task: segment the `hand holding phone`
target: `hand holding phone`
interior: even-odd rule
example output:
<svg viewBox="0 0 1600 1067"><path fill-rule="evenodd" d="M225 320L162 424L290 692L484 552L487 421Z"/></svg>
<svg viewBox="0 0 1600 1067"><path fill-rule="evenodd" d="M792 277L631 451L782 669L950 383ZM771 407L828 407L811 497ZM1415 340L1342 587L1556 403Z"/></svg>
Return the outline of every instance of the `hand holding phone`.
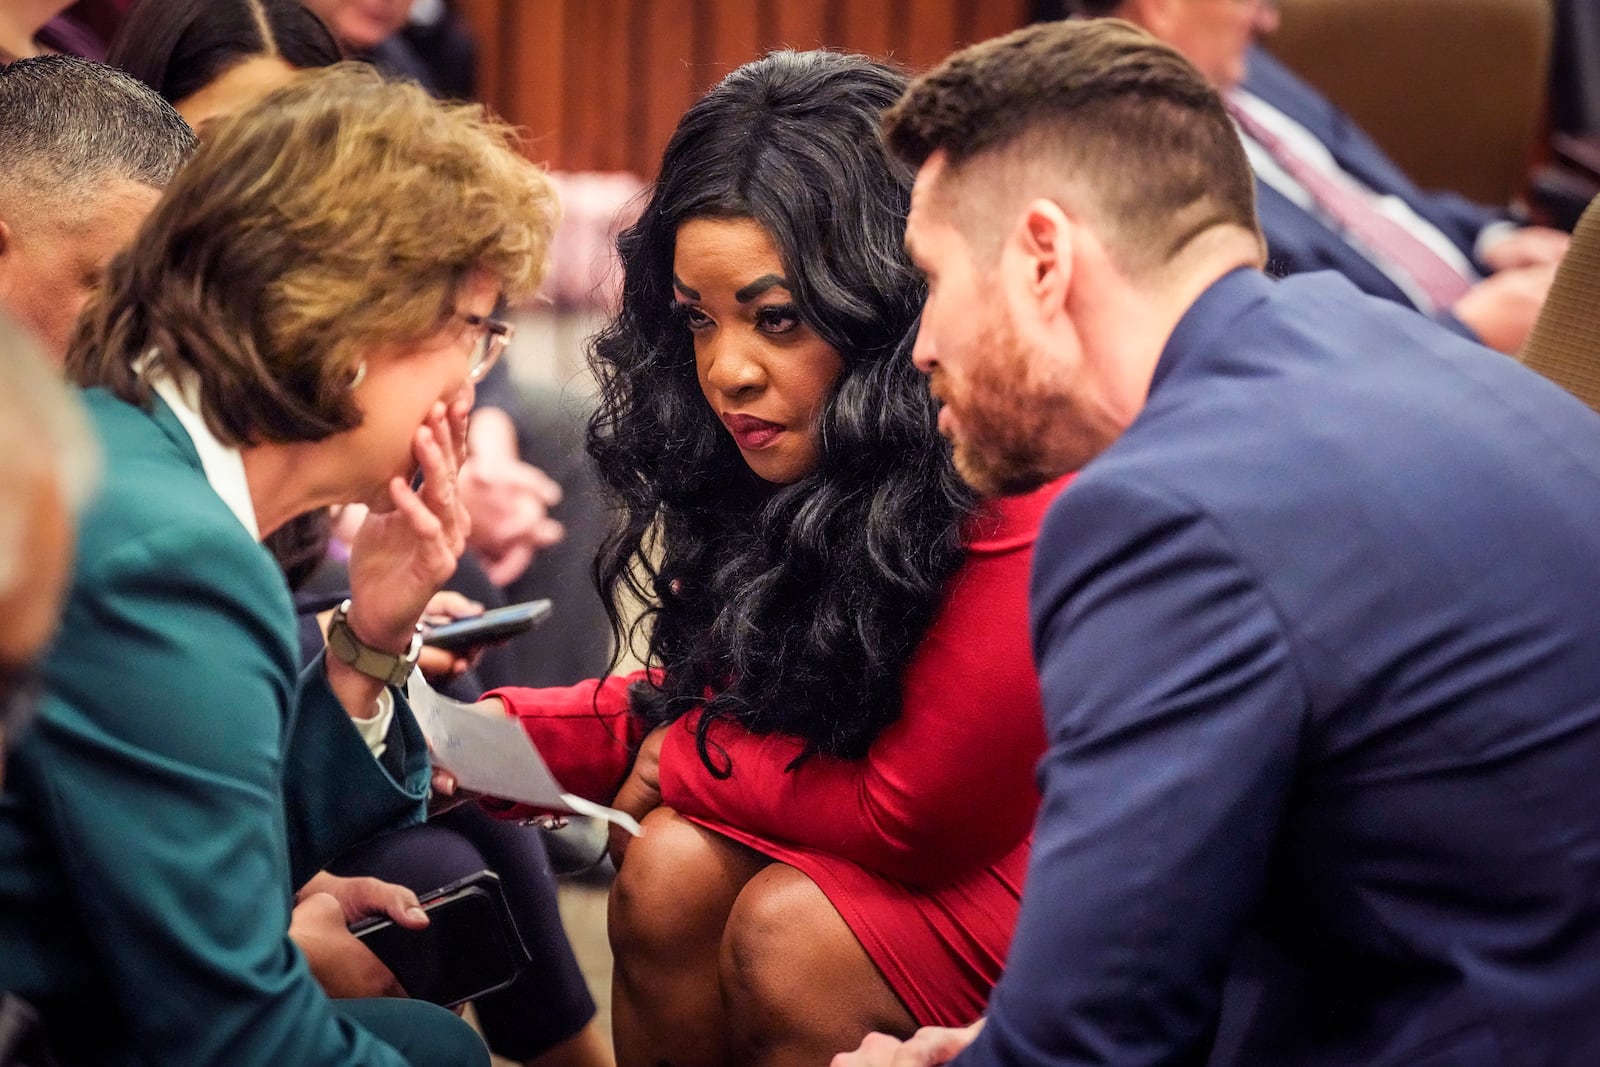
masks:
<svg viewBox="0 0 1600 1067"><path fill-rule="evenodd" d="M421 930L409 930L382 916L360 921L349 928L391 970L409 996L452 1007L509 985L528 963L529 955L515 927L496 873L484 870L418 898L431 922Z"/></svg>
<svg viewBox="0 0 1600 1067"><path fill-rule="evenodd" d="M423 639L425 645L460 654L466 654L480 647L500 641L525 631L548 618L552 611L552 602L548 599L539 599L493 609L477 616L460 619L426 629Z"/></svg>

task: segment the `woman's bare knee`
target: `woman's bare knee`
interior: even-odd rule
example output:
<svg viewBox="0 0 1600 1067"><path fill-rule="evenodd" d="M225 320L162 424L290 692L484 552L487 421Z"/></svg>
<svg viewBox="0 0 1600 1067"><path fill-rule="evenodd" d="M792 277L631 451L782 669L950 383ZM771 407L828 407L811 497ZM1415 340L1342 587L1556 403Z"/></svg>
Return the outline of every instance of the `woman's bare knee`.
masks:
<svg viewBox="0 0 1600 1067"><path fill-rule="evenodd" d="M609 902L608 929L614 953L621 957L639 952L681 954L686 944L703 944L714 954L733 903L744 884L768 861L757 854L663 807L655 809L643 819L644 834L630 845L613 884Z"/></svg>
<svg viewBox="0 0 1600 1067"><path fill-rule="evenodd" d="M741 888L768 860L663 808L650 813L643 822L645 834L629 846L612 888L608 926L613 952L613 1030L619 1063L728 1064L726 1026L719 986L718 961L723 927Z"/></svg>
<svg viewBox="0 0 1600 1067"><path fill-rule="evenodd" d="M815 883L795 868L774 863L748 882L734 904L723 935L719 975L735 1048L741 1051L741 1062L802 1062L809 1056L822 1056L812 1062L825 1062L833 1053L854 1047L867 1033L876 1030L906 1035L916 1028L913 1020L827 897Z"/></svg>

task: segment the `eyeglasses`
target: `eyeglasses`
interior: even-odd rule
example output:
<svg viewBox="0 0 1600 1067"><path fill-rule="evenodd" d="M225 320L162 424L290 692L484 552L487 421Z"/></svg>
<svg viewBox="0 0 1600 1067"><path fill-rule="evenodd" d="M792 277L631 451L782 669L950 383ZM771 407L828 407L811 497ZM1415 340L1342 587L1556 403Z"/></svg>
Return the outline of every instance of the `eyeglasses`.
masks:
<svg viewBox="0 0 1600 1067"><path fill-rule="evenodd" d="M464 313L461 318L469 327L482 331L472 350L469 378L474 383L481 381L505 350L514 336L515 328L512 324L494 318Z"/></svg>

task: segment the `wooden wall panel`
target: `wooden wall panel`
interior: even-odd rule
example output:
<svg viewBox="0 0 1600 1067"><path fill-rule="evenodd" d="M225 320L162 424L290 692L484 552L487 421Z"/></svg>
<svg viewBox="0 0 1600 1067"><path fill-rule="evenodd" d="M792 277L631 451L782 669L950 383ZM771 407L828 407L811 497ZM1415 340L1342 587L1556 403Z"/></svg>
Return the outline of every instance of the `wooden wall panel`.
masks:
<svg viewBox="0 0 1600 1067"><path fill-rule="evenodd" d="M772 43L774 47L784 47L800 50L814 49L828 44L826 30L828 3L796 3L783 0L766 0L773 10L771 21L773 26Z"/></svg>
<svg viewBox="0 0 1600 1067"><path fill-rule="evenodd" d="M890 0L852 0L842 3L842 33L839 40L831 43L870 55L887 56L892 52L894 37L892 31L896 4Z"/></svg>
<svg viewBox="0 0 1600 1067"><path fill-rule="evenodd" d="M705 42L702 56L709 68L700 71L703 89L762 51L763 4L753 2L733 4L721 3L716 0L700 0L697 25Z"/></svg>
<svg viewBox="0 0 1600 1067"><path fill-rule="evenodd" d="M695 20L695 0L638 0L644 11L636 14L633 23L636 63L629 69L637 74L630 82L635 107L646 117L640 141L633 146L631 169L642 175L652 174L661 153L685 108L704 91L693 62L696 54L695 34L703 26Z"/></svg>
<svg viewBox="0 0 1600 1067"><path fill-rule="evenodd" d="M566 33L562 42L566 78L557 90L565 122L558 134L540 142L546 150L539 158L559 169L607 171L632 167L625 148L635 134L628 128L629 102L626 95L628 80L617 77L616 69L631 60L631 40L628 35L608 33L608 21L601 5L570 4L564 7ZM537 107L532 86L515 86L513 97L502 106Z"/></svg>
<svg viewBox="0 0 1600 1067"><path fill-rule="evenodd" d="M522 111L516 120L523 129L526 150L533 159L549 159L549 153L568 140L573 131L573 118L565 108L566 88L572 81L573 72L568 68L573 57L563 45L568 39L568 9L562 0L523 0L507 18L506 37L519 42L519 47L502 55L500 62L502 91L522 89Z"/></svg>
<svg viewBox="0 0 1600 1067"><path fill-rule="evenodd" d="M487 104L529 133L529 154L558 170L626 170L649 177L681 112L727 72L775 47L831 47L887 57L916 71L936 62L956 47L1012 30L1026 22L1029 0L455 0L480 43L480 90Z"/></svg>
<svg viewBox="0 0 1600 1067"><path fill-rule="evenodd" d="M991 0L984 3L962 5L964 20L961 30L960 44L971 44L1007 33L1024 25L1028 20L1032 4L1027 0Z"/></svg>
<svg viewBox="0 0 1600 1067"><path fill-rule="evenodd" d="M919 70L933 66L951 52L960 38L957 5L923 3L910 6L903 21L904 35L900 61L910 69Z"/></svg>

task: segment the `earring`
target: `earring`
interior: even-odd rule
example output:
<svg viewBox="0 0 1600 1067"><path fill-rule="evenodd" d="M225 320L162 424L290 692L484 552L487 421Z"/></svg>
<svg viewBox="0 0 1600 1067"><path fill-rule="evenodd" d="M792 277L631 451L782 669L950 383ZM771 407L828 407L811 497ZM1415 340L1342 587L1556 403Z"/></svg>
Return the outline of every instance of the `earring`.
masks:
<svg viewBox="0 0 1600 1067"><path fill-rule="evenodd" d="M348 387L352 391L359 386L364 379L367 368L366 362L363 359L358 365L355 373Z"/></svg>

